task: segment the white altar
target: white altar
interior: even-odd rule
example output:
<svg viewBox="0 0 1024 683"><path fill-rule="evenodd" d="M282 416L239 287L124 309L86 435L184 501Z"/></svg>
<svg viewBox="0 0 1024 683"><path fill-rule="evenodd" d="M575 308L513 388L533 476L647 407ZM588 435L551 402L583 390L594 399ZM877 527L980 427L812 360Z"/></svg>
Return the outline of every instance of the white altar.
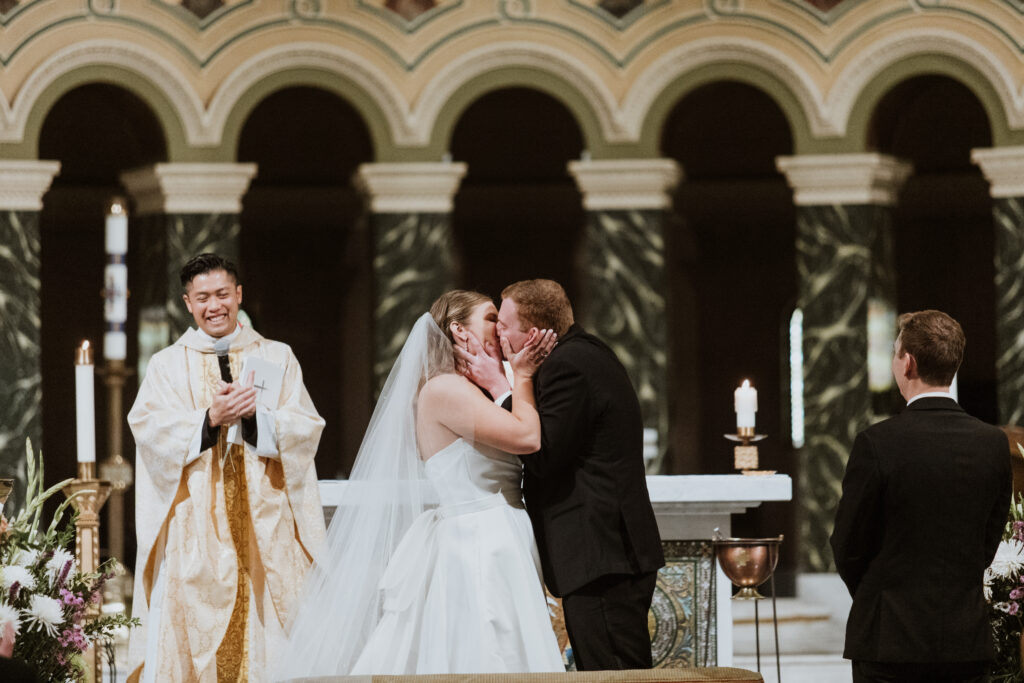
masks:
<svg viewBox="0 0 1024 683"><path fill-rule="evenodd" d="M788 475L669 475L647 476L647 483L663 542L686 541L710 543L716 527L725 538L731 535L731 515L742 513L767 501L788 501L792 499L792 482ZM714 603L717 631L714 664L718 666L732 666L733 656L731 585L715 562ZM329 516L342 498L347 481L323 480L319 482L322 503Z"/></svg>

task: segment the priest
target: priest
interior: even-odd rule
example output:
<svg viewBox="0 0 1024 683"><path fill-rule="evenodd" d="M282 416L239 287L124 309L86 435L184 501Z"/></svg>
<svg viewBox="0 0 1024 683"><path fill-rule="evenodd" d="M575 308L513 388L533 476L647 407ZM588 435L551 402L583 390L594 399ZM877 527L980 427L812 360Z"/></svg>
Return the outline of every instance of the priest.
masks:
<svg viewBox="0 0 1024 683"><path fill-rule="evenodd" d="M304 387L300 366L288 345L266 339L237 320L243 293L234 264L213 254L200 254L181 269L184 303L198 325L152 358L128 419L137 445L136 480L136 514L138 545L133 614L142 621L131 637L129 681L192 682L263 681L266 662L279 655L305 574L326 535L313 460L324 424Z"/></svg>

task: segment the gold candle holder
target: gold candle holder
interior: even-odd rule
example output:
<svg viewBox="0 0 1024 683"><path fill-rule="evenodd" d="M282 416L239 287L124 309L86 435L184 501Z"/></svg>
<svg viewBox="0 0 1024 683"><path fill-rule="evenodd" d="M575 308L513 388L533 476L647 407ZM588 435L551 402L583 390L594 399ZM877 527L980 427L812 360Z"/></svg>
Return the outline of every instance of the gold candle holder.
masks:
<svg viewBox="0 0 1024 683"><path fill-rule="evenodd" d="M111 493L111 482L96 479L95 462L78 462L78 477L66 485L63 490L66 496L73 499L71 504L77 513L75 554L80 571L84 573L91 573L97 570L100 563L100 541L99 537L100 511ZM95 647L90 647L83 655L87 679L98 682L102 680L102 663ZM100 616L101 604L91 604L86 613L86 619L90 620Z"/></svg>
<svg viewBox="0 0 1024 683"><path fill-rule="evenodd" d="M758 447L752 444L767 438L767 435L756 434L754 427L737 427L737 434L725 434L724 438L741 444L734 447L734 467L744 474L774 474L774 471L765 471L759 470L759 458Z"/></svg>

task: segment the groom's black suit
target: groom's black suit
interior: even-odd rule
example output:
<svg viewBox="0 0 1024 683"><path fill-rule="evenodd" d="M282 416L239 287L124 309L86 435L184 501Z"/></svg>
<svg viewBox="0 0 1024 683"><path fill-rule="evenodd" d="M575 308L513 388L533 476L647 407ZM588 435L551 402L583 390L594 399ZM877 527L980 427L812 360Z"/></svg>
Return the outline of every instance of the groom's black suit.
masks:
<svg viewBox="0 0 1024 683"><path fill-rule="evenodd" d="M995 555L1007 517L1011 491L1011 467L1004 432L968 415L951 398L925 397L912 402L900 415L868 428L857 436L847 467L831 542L837 568L854 599L847 624L844 657L854 660L855 680L936 680L936 669L946 676L959 669L965 673L959 680L973 680L993 653L983 589L983 573Z"/></svg>
<svg viewBox="0 0 1024 683"><path fill-rule="evenodd" d="M524 457L524 498L537 540L545 581L552 594L563 597L563 608L577 666L583 669L613 669L650 667L650 644L646 623L657 569L665 563L647 487L642 452L642 421L639 403L626 371L608 346L575 324L560 340L534 377L536 401L542 424L542 450Z"/></svg>

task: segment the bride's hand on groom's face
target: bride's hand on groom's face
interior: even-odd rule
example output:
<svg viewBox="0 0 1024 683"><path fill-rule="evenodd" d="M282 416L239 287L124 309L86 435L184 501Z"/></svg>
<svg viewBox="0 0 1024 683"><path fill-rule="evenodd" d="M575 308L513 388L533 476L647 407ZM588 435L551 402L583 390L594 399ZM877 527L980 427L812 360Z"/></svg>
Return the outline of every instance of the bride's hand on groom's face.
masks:
<svg viewBox="0 0 1024 683"><path fill-rule="evenodd" d="M455 345L455 363L456 371L469 379L487 392L493 397L497 397L508 391L510 387L501 362L501 354L499 350L490 345L485 346L473 333L469 333L467 339L461 343L457 341Z"/></svg>
<svg viewBox="0 0 1024 683"><path fill-rule="evenodd" d="M519 353L513 353L509 341L504 336L500 339L503 351L508 359L516 377L531 378L557 344L557 334L552 330L538 330L534 328Z"/></svg>

